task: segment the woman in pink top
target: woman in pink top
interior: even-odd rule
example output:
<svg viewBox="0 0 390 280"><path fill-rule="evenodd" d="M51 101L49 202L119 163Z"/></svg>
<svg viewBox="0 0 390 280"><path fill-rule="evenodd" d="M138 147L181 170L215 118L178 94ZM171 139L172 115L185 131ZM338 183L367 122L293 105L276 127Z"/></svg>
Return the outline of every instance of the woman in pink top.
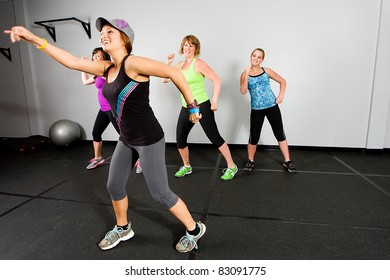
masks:
<svg viewBox="0 0 390 280"><path fill-rule="evenodd" d="M119 133L119 129L114 117L111 112L111 109L107 101L102 94L102 88L106 80L99 76L89 76L87 73L83 72L81 74L82 81L84 85L88 85L95 84L98 91L98 100L100 108L96 117L92 133L93 138L94 158L91 159L87 169L92 169L104 163L104 159L102 156L102 135L105 130L111 122L118 133ZM100 48L95 48L92 53L92 61L99 61L110 60L110 56ZM83 59L89 59L84 56Z"/></svg>
<svg viewBox="0 0 390 280"><path fill-rule="evenodd" d="M104 159L102 156L102 135L105 130L111 122L118 133L119 133L119 128L113 115L110 106L108 102L105 98L102 93L102 89L105 83L105 79L99 76L88 76L88 74L82 71L81 75L83 84L88 85L95 84L98 91L98 100L100 108L96 117L92 133L93 139L94 154L94 158L91 159L87 169L92 169L104 163ZM93 49L92 56L92 61L101 61L110 60L110 56L100 47ZM136 172L141 174L142 168L138 160L136 166ZM83 57L83 59L88 59L87 57Z"/></svg>
<svg viewBox="0 0 390 280"><path fill-rule="evenodd" d="M104 84L107 81L103 78L98 76L93 76L89 77L87 73L81 71L81 79L84 85L90 85L95 84L98 91L98 100L100 109L96 117L92 132L93 142L93 149L96 156L90 160L87 169L92 169L104 163L104 159L102 155L102 144L103 146L102 137L103 133L111 122L117 132L119 133L119 128L114 117L111 112L111 108L106 99L103 95L102 91ZM103 50L103 48L95 48L92 53L92 61L99 61L110 60L110 55ZM142 173L142 168L139 159L135 165L137 173ZM82 59L88 59L85 55Z"/></svg>

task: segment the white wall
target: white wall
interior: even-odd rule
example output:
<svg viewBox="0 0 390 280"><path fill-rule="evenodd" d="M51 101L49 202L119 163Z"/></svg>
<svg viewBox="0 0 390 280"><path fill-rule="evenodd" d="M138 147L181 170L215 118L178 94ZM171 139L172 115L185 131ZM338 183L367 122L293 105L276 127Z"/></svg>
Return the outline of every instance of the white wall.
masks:
<svg viewBox="0 0 390 280"><path fill-rule="evenodd" d="M390 93L383 84L383 79L389 80L390 71L388 67L378 67L378 42L386 47L390 41L388 28L380 24L380 20L388 22L390 14L387 8L390 0L297 0L293 1L285 0L270 1L260 0L202 0L194 1L172 0L112 1L113 5L108 8L106 1L15 0L17 23L24 19L27 27L40 36L52 41L45 29L34 24L34 21L72 17L92 22L92 40L88 37L78 22L55 23L57 38L56 45L78 56L89 55L92 49L98 45L98 33L93 25L97 17L125 18L135 30L134 54L164 61L167 53L178 51L181 40L187 34L195 34L202 43L202 57L221 77L223 82L218 111L216 117L220 132L228 143L246 144L248 137L250 101L248 96L242 96L239 91L239 75L249 61L250 52L257 46L266 50L265 66L273 69L287 79L287 90L281 108L289 145L336 147L366 147L368 142L379 135L382 139L371 148L390 148L390 126L379 125L374 114L384 115L390 124L389 103ZM30 60L23 67L31 66L31 85L27 87L28 104L39 112L35 117L38 125L32 128L32 134L47 135L51 124L58 119L66 118L78 122L85 130L85 138L90 139L94 119L98 109L96 90L93 86L82 86L79 72L68 70L54 62L31 45L28 54L20 48L24 61L29 54ZM165 131L167 142L175 142L175 126L180 105L179 91L171 84L162 84L158 78L152 78L151 89L151 104ZM276 143L268 124L265 123L261 139L261 144L272 145ZM190 141L196 143L209 143L198 124L190 136ZM104 136L108 140L118 139L115 131L111 126ZM381 65L390 65L389 57L380 53ZM376 104L375 98L386 99L385 106L370 106ZM207 83L208 91L212 92L211 83ZM0 60L0 67L4 68L4 60ZM20 80L15 75L12 80ZM0 80L9 79L2 76ZM379 26L383 29L380 35Z"/></svg>
<svg viewBox="0 0 390 280"><path fill-rule="evenodd" d="M12 45L9 39L5 36L0 36L0 46L1 48L10 50L11 62L5 55L0 55L0 136L27 137L31 135L31 132L29 120L29 113L23 80L23 74L21 60L19 53L19 45ZM1 13L0 20L0 26L7 26L15 24L14 7L12 2L6 1L8 2L0 2L0 9Z"/></svg>
<svg viewBox="0 0 390 280"><path fill-rule="evenodd" d="M376 149L382 147L386 147L386 138L390 138L389 117L390 112L389 108L390 96L390 81L389 77L390 69L390 15L390 1L382 1L381 11L378 31L377 48L375 64L375 70L374 74L371 107L366 147Z"/></svg>

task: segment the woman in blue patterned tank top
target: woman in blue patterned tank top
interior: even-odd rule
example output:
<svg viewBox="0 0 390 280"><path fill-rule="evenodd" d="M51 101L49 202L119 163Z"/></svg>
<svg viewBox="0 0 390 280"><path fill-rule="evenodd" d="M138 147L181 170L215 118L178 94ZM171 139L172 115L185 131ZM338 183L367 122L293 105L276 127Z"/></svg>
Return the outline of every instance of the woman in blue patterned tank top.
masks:
<svg viewBox="0 0 390 280"><path fill-rule="evenodd" d="M256 48L251 54L250 60L251 66L246 67L242 73L240 79L240 92L245 95L249 90L251 98L250 133L247 150L248 150L248 159L244 166L244 170L251 171L254 167L254 159L262 128L265 117L267 117L284 158L282 165L290 172L296 172L295 167L291 160L287 140L284 132L282 118L278 104L280 104L283 100L286 87L286 82L284 78L271 69L261 67L265 54L264 49ZM279 95L275 96L270 85L270 78L280 84Z"/></svg>

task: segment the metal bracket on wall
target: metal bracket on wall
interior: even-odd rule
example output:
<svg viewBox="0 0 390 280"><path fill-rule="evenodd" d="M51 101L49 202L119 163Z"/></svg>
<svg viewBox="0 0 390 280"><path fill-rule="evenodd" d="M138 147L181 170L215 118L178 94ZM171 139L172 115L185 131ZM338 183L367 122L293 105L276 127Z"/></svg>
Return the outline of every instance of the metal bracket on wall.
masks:
<svg viewBox="0 0 390 280"><path fill-rule="evenodd" d="M11 56L10 48L0 48L0 52L10 61L12 61Z"/></svg>
<svg viewBox="0 0 390 280"><path fill-rule="evenodd" d="M34 23L38 25L40 25L46 28L46 29L52 38L55 43L56 41L56 36L55 27L50 25L45 24L54 22L65 21L73 20L77 21L81 23L89 38L90 40L91 38L91 30L89 21L88 23L74 17L70 17L72 18L57 19L42 21L35 21Z"/></svg>

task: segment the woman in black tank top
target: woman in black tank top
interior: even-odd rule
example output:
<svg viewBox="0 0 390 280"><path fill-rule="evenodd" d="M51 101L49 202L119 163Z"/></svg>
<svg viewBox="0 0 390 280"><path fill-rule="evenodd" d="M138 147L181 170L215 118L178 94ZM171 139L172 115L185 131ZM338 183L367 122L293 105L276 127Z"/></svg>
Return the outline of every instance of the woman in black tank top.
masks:
<svg viewBox="0 0 390 280"><path fill-rule="evenodd" d="M202 222L195 222L187 208L186 204L169 189L165 164L164 153L159 151L165 148L163 133L161 127L155 118L147 100L149 93L149 77L153 76L171 79L183 95L188 105L189 111L189 119L193 122L200 120L199 108L193 98L189 87L180 69L169 66L163 63L142 57L130 56L134 39L134 33L126 21L119 19L107 20L103 18L98 18L95 25L100 33L100 42L103 48L111 57L111 61L101 61L95 62L79 58L49 43L43 38L38 37L22 26L15 26L3 32L9 34L12 42L23 40L34 45L39 49L68 68L85 72L94 75L107 77L103 93L110 103L111 110L116 118L120 129L120 137L111 162L107 187L110 193L116 218L116 224L113 229L106 234L103 240L99 243L99 247L104 250L111 249L123 241L130 239L134 234L127 217L128 199L125 188L128 176L139 155L143 165L144 176L153 197L163 203L166 207L186 228L187 232L179 241L176 246L177 250L182 253L188 252L197 247L197 242L207 229ZM130 118L138 116L136 114L141 114L148 119L143 121L142 127ZM156 172L161 178L154 178ZM151 161L152 156L158 157ZM156 149L156 154L150 149ZM141 109L146 111L141 113Z"/></svg>

